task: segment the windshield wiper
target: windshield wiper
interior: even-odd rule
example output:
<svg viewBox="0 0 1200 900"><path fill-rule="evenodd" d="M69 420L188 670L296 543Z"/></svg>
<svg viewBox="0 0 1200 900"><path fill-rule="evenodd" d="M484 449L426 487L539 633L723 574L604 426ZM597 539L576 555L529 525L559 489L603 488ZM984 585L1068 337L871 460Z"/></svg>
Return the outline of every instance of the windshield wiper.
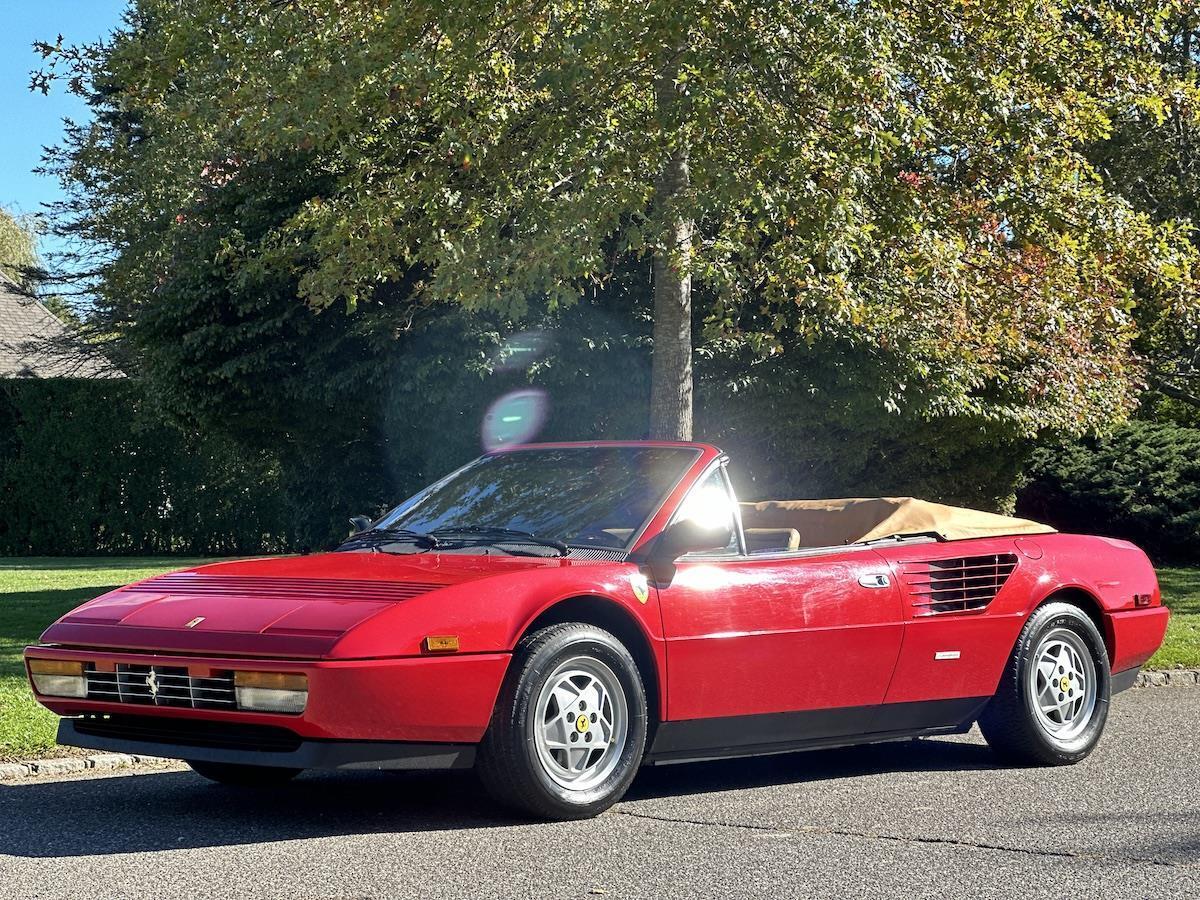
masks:
<svg viewBox="0 0 1200 900"><path fill-rule="evenodd" d="M434 530L430 535L435 540L443 536L450 538L463 536L483 542L505 542L524 543L553 548L558 551L561 557L570 554L570 549L566 543L552 538L540 536L531 532L509 528L486 526L453 526Z"/></svg>
<svg viewBox="0 0 1200 900"><path fill-rule="evenodd" d="M406 529L376 527L360 533L353 535L340 545L339 549L354 544L378 541L398 541L407 540L425 549L437 549L443 546L436 536L427 533Z"/></svg>

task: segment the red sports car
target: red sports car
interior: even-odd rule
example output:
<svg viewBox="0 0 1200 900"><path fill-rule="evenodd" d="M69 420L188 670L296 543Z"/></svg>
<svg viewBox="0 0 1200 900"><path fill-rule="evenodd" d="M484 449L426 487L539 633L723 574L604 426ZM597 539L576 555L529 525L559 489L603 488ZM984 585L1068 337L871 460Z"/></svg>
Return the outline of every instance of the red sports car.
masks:
<svg viewBox="0 0 1200 900"><path fill-rule="evenodd" d="M59 619L25 655L37 699L62 717L58 739L64 744L180 758L216 782L251 785L286 780L305 768L422 769L475 767L496 799L538 817L573 818L595 815L621 798L641 765L779 752L967 731L975 721L1000 756L1020 763L1063 764L1082 760L1100 739L1112 694L1129 685L1163 638L1168 618L1151 564L1138 548L1121 540L1063 534L1036 523L902 498L737 503L720 450L703 444L629 442L529 445L488 453L415 495L328 554L214 564L145 580L97 598Z"/></svg>

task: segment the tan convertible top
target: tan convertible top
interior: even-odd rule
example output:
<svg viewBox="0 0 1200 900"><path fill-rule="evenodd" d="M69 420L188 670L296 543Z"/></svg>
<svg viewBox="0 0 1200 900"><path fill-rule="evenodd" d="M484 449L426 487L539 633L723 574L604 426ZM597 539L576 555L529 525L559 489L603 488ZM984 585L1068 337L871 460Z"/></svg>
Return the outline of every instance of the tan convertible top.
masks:
<svg viewBox="0 0 1200 900"><path fill-rule="evenodd" d="M799 535L798 546L807 547L833 546L907 534L934 533L947 540L1009 535L1053 533L1056 529L1028 520L924 501L909 497L888 497L821 500L777 500L740 504L744 526L748 529L794 529Z"/></svg>

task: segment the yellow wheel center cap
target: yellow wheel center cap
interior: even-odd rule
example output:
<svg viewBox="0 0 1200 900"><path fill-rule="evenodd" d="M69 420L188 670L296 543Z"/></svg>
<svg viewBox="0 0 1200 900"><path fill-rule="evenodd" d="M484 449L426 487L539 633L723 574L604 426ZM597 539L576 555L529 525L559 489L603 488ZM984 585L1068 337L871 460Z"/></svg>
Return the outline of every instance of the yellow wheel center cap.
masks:
<svg viewBox="0 0 1200 900"><path fill-rule="evenodd" d="M590 724L589 718L585 715L580 714L576 721L576 727L578 732L585 733L589 730Z"/></svg>
<svg viewBox="0 0 1200 900"><path fill-rule="evenodd" d="M1071 686L1071 682L1069 677L1064 675L1060 681L1060 689L1065 692L1069 690Z"/></svg>

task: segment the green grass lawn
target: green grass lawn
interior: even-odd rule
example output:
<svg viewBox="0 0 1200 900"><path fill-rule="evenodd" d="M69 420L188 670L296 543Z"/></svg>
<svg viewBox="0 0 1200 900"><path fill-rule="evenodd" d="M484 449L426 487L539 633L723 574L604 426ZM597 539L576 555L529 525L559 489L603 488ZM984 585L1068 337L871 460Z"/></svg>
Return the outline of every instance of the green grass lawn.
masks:
<svg viewBox="0 0 1200 900"><path fill-rule="evenodd" d="M195 565L199 561L182 559L79 559L0 559L0 760L28 758L44 754L54 746L57 718L34 702L26 680L22 658L22 648L36 640L48 625L68 610L115 587L156 574Z"/></svg>
<svg viewBox="0 0 1200 900"><path fill-rule="evenodd" d="M1164 644L1147 665L1147 668L1200 667L1200 568L1162 568L1157 571L1165 604L1171 608L1172 615Z"/></svg>
<svg viewBox="0 0 1200 900"><path fill-rule="evenodd" d="M41 559L0 559L0 760L28 758L53 752L56 718L35 703L27 685L21 656L24 646L36 641L41 632L56 618L82 602L128 582L197 564L200 560L174 559ZM1150 662L1149 667L1164 668L1180 665L1200 668L1200 568L1163 568L1159 572L1164 598L1174 613L1164 645Z"/></svg>

